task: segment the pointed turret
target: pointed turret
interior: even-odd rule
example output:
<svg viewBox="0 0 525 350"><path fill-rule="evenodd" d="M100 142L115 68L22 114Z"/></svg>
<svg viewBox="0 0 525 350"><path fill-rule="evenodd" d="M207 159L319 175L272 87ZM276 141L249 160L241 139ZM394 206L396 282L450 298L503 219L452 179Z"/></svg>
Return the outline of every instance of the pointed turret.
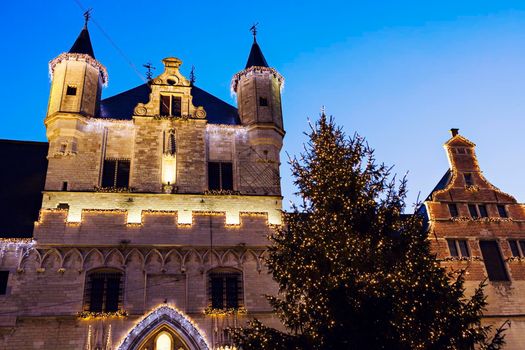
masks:
<svg viewBox="0 0 525 350"><path fill-rule="evenodd" d="M52 83L47 117L49 118L57 113L70 113L93 117L99 116L99 106L102 88L107 82L107 72L104 66L95 59L93 48L91 42L87 24L90 16L86 11L84 26L73 45L69 51L60 55L50 62L50 70L52 79Z"/></svg>
<svg viewBox="0 0 525 350"><path fill-rule="evenodd" d="M253 36L253 41L245 69L235 75L232 80L232 91L236 93L238 105L239 114L242 124L247 125L274 127L279 132L284 135L281 104L281 91L284 81L283 77L273 68L269 66L256 39L257 29L255 25L251 29Z"/></svg>
<svg viewBox="0 0 525 350"><path fill-rule="evenodd" d="M87 21L77 38L73 45L69 51L69 53L87 54L93 58L95 58L94 52L92 46L89 33L87 26Z"/></svg>
<svg viewBox="0 0 525 350"><path fill-rule="evenodd" d="M254 66L263 67L269 67L267 62L256 40L256 36L254 34L254 39L250 52L245 69L247 69Z"/></svg>

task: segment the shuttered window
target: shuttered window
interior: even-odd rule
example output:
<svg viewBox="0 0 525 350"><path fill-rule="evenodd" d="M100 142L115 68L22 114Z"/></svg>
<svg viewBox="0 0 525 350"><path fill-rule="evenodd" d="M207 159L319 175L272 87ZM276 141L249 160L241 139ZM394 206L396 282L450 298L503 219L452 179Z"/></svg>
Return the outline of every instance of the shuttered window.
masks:
<svg viewBox="0 0 525 350"><path fill-rule="evenodd" d="M209 273L209 299L212 308L218 309L237 308L242 306L243 293L242 290L242 274L239 272L231 272L213 272Z"/></svg>
<svg viewBox="0 0 525 350"><path fill-rule="evenodd" d="M111 271L94 271L87 276L84 300L84 310L94 312L115 312L122 309L123 283L123 275L121 272Z"/></svg>
<svg viewBox="0 0 525 350"><path fill-rule="evenodd" d="M233 174L232 163L228 162L208 162L208 186L209 190L233 190Z"/></svg>
<svg viewBox="0 0 525 350"><path fill-rule="evenodd" d="M480 241L479 243L488 276L490 281L508 281L509 279L499 247L497 241Z"/></svg>
<svg viewBox="0 0 525 350"><path fill-rule="evenodd" d="M130 160L126 159L104 159L103 170L101 185L102 187L107 188L113 187L118 188L129 188L130 166Z"/></svg>

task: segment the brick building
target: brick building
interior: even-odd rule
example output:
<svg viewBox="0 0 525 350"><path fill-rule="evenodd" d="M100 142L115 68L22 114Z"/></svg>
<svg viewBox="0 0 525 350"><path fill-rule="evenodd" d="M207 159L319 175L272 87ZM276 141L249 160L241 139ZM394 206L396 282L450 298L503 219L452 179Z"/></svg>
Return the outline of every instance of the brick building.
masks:
<svg viewBox="0 0 525 350"><path fill-rule="evenodd" d="M485 289L488 303L485 321L499 327L506 320L511 320L511 326L506 332L507 349L525 349L525 205L517 203L516 199L498 189L485 178L478 163L475 151L475 144L459 134L457 129L451 129L452 137L444 144L450 167L424 203L422 210L428 219L429 238L433 248L443 265L453 270L466 269L466 288L471 291L486 279L487 285Z"/></svg>
<svg viewBox="0 0 525 350"><path fill-rule="evenodd" d="M168 350L225 349L231 344L226 329L254 316L269 325L278 324L262 294L276 292L276 286L262 263L272 225L281 225L281 201L279 159L284 134L280 91L284 78L268 65L255 38L244 70L234 75L231 89L236 93L238 109L202 90L180 73L180 59L165 58L163 73L144 84L103 100L100 93L107 80L106 68L95 58L86 24L72 48L50 62L52 80L48 110L45 121L48 143L0 141L0 155L7 170L0 173L0 234L3 238L0 243L0 346L6 349L106 349ZM525 347L525 268L523 264L525 251L525 207L487 182L478 167L473 144L456 132L445 145L451 166L424 204L422 211L427 215L430 239L442 263L452 268L468 267L467 286L471 289L488 275L489 308L486 321L497 324L509 318L513 325L508 332L509 350Z"/></svg>
<svg viewBox="0 0 525 350"><path fill-rule="evenodd" d="M282 76L267 64L255 37L245 69L234 75L231 88L237 95L238 109L202 90L180 73L181 60L165 57L163 72L147 83L102 100L101 91L107 80L106 68L95 57L86 24L71 49L50 61L51 89L45 124L48 143L1 141L0 149L9 171L2 173L2 195L0 228L4 237L0 252L0 347L7 349L137 349L144 350L215 349L231 345L226 329L247 317L257 317L271 324L276 321L262 293L276 293L276 286L262 263L271 226L281 224L281 200L279 158L284 133L281 108Z"/></svg>

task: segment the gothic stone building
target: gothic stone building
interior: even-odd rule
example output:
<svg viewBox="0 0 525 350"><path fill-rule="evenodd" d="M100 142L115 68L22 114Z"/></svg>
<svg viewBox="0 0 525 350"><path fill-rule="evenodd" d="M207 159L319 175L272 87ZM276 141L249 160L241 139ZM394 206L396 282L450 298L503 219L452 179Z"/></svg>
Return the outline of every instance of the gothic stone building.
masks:
<svg viewBox="0 0 525 350"><path fill-rule="evenodd" d="M238 109L200 89L180 73L181 60L165 57L163 72L145 84L101 101L101 90L107 80L106 69L95 57L86 25L70 50L49 62L52 81L47 115L45 121L48 143L0 142L2 152L11 163L10 172L3 175L1 226L5 235L29 234L30 239L3 239L0 261L0 321L1 347L7 349L95 349L186 350L226 348L231 343L226 329L254 316L272 324L276 322L263 293L276 293L276 286L262 263L272 226L281 224L281 200L279 158L284 133L281 108L282 75L268 65L255 39L245 69L234 75L231 86L237 97Z"/></svg>
<svg viewBox="0 0 525 350"><path fill-rule="evenodd" d="M100 92L107 79L106 69L95 58L86 26L69 52L61 54L50 63L52 82L48 110L45 121L48 143L0 141L0 153L5 167L0 174L0 233L3 238L0 243L0 345L6 349L46 349L181 350L226 349L231 346L227 329L255 316L271 326L278 324L262 294L276 294L276 287L263 263L271 227L281 224L281 203L279 157L284 133L281 106L282 75L268 65L255 39L245 69L234 75L231 86L237 97L237 109L194 85L179 72L180 59L164 58L164 72L145 84L103 100ZM509 350L525 347L525 227L525 207L497 189L484 179L477 163L472 143L456 133L445 145L451 167L421 208L429 221L429 237L439 258L450 268L467 268L469 289L488 276L489 307L486 322L497 324L509 318L513 325L508 332Z"/></svg>

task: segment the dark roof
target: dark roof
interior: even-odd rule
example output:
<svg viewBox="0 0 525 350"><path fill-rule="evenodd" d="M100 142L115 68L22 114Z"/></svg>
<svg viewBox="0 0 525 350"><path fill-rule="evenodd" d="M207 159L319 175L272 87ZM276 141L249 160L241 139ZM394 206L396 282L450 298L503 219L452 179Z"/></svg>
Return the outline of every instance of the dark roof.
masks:
<svg viewBox="0 0 525 350"><path fill-rule="evenodd" d="M0 171L0 237L32 237L34 224L38 217L42 202L42 192L44 188L47 166L48 143L44 142L35 142L4 140L0 140L0 159L2 159L2 171Z"/></svg>
<svg viewBox="0 0 525 350"><path fill-rule="evenodd" d="M444 189L449 183L451 179L452 175L452 173L450 169L448 169L433 189L426 198L425 201L429 201L432 200L432 196L436 191ZM425 229L428 229L428 220L430 219L426 209L426 207L423 201L417 210L417 213L421 215L426 219L425 222Z"/></svg>
<svg viewBox="0 0 525 350"><path fill-rule="evenodd" d="M131 120L134 113L134 109L138 103L147 103L149 100L149 95L151 90L147 83L131 89L111 97L102 100L100 108L100 117L124 120ZM207 119L209 123L216 124L223 124L236 125L240 124L237 108L227 103L196 86L192 86L191 91L193 98L193 105L198 106L203 106L207 114Z"/></svg>
<svg viewBox="0 0 525 350"><path fill-rule="evenodd" d="M268 67L269 67L267 62L258 44L255 39L254 39L246 65L245 69L247 69L253 66Z"/></svg>
<svg viewBox="0 0 525 350"><path fill-rule="evenodd" d="M73 45L69 51L69 53L72 53L87 54L94 58L95 58L94 52L91 43L90 36L88 31L87 26L84 26L82 30Z"/></svg>

